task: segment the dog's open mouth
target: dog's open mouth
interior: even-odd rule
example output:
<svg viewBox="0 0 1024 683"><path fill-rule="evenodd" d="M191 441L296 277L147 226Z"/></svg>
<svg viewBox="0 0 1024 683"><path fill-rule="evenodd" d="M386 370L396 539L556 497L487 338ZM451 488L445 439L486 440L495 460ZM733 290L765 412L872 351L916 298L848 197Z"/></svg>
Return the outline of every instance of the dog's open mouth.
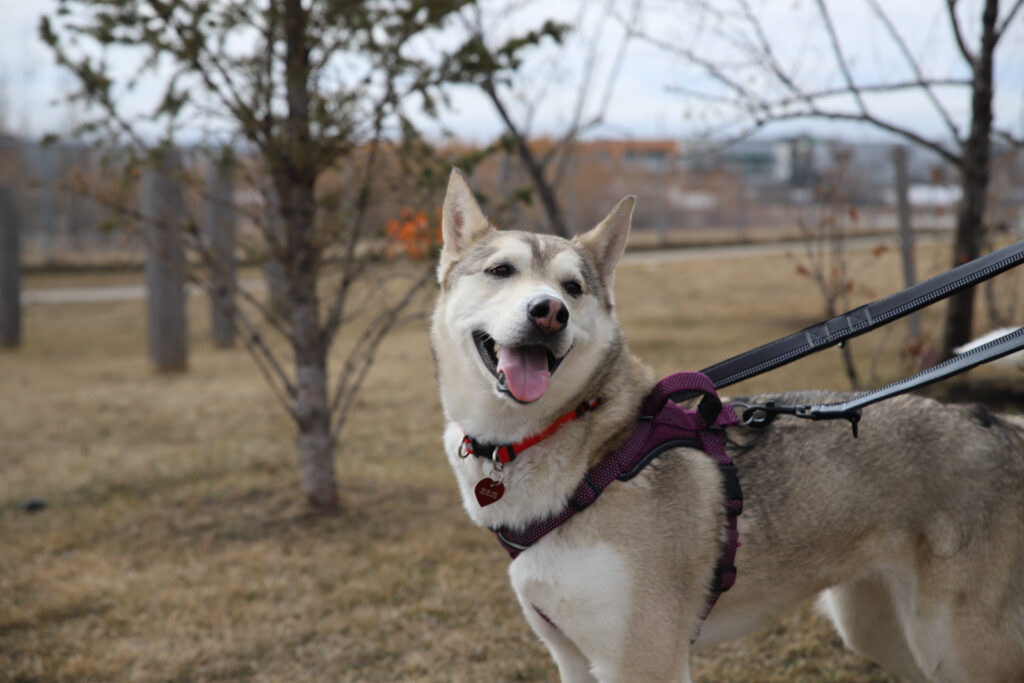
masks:
<svg viewBox="0 0 1024 683"><path fill-rule="evenodd" d="M478 352L485 366L497 379L497 389L522 403L528 403L538 400L546 392L552 375L565 357L556 358L552 351L543 345L498 345L491 336L482 331L475 331L473 337Z"/></svg>

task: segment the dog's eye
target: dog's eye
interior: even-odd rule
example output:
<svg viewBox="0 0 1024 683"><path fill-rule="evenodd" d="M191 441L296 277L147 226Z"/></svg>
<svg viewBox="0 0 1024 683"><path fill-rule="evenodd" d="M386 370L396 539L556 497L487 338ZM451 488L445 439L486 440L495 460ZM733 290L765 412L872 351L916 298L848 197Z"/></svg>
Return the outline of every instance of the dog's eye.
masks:
<svg viewBox="0 0 1024 683"><path fill-rule="evenodd" d="M502 263L488 268L485 272L489 275L498 278L507 278L511 276L515 273L515 269L510 264Z"/></svg>
<svg viewBox="0 0 1024 683"><path fill-rule="evenodd" d="M574 297L580 296L583 292L582 287L578 281L572 280L563 283L564 290L570 295Z"/></svg>

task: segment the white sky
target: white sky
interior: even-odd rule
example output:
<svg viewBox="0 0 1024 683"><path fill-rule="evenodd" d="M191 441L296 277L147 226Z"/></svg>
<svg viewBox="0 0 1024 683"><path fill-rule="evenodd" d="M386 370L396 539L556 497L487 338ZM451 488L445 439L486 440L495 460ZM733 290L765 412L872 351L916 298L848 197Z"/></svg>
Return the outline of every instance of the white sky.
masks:
<svg viewBox="0 0 1024 683"><path fill-rule="evenodd" d="M553 12L579 28L564 50L541 55L528 64L515 95L518 118L525 121L529 107L523 104L536 97L541 104L533 110L531 133L559 134L573 110L587 39L602 27L594 80L586 109L591 114L599 109L600 94L621 37L621 23L606 19L605 7L614 6L627 13L630 0L590 0L581 15L576 2L532 1L516 15L493 20L489 26L496 36L536 24ZM666 89L670 84L704 92L712 88L707 79L675 58L645 44L633 42L629 47L602 125L591 132L591 136L642 137L660 136L683 137L702 134L702 124L717 123L719 112ZM73 87L72 79L58 69L48 48L37 39L37 26L41 12L55 8L55 0L0 0L0 110L6 123L17 132L35 137L50 132L66 132L75 115L66 105L53 104ZM810 0L750 0L779 50L780 58L794 65L800 74L819 84L838 84L841 77L829 58L826 35L814 21ZM892 0L882 3L927 74L962 74L963 65L952 41L944 11L945 0ZM830 0L835 26L858 82L905 73L901 58L864 3ZM727 59L721 38L715 38L716 12L728 12L735 4L729 0L709 0L704 12L681 0L648 0L642 27L667 41L694 49L703 55ZM997 66L996 122L1020 135L1024 130L1024 11L1001 43ZM483 142L502 133L502 124L489 103L472 88L452 89L452 106L444 111L441 124L463 138ZM904 97L870 102L873 110L934 136L943 134L943 124L923 98ZM967 91L939 94L962 127L970 104ZM969 40L977 34L981 0L962 0ZM778 132L799 129L850 134L852 128L801 123L773 129Z"/></svg>

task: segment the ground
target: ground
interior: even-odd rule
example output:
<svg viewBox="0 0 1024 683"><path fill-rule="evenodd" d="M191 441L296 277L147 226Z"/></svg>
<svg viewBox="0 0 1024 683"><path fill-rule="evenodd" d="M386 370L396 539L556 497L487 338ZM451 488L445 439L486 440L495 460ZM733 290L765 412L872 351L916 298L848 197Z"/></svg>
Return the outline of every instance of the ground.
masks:
<svg viewBox="0 0 1024 683"><path fill-rule="evenodd" d="M440 447L442 420L422 318L391 334L342 434L337 463L343 510L335 516L311 515L301 503L292 427L243 350L218 351L210 346L206 302L195 295L190 302L191 369L183 375L155 376L145 359L143 302L27 306L24 346L0 355L0 681L246 680L250 681L547 681L557 678L549 656L527 627L506 579L507 558L491 536L468 522ZM821 319L822 305L785 256L749 257L623 266L616 280L620 314L633 349L663 373L698 368ZM695 657L694 674L697 681L890 681L875 666L845 651L827 623L804 604L769 631ZM815 387L847 389L837 354L824 353L740 386L730 393ZM853 346L864 373L874 364L875 385L906 373L902 326L896 325ZM854 305L899 288L895 255L862 256ZM26 287L103 283L103 276L33 276ZM919 271L938 272L947 255L930 247L919 256ZM981 370L978 380L1006 386L1006 371ZM45 500L46 508L30 514L18 506L32 497ZM935 340L940 310L924 318ZM418 305L429 310L433 290Z"/></svg>

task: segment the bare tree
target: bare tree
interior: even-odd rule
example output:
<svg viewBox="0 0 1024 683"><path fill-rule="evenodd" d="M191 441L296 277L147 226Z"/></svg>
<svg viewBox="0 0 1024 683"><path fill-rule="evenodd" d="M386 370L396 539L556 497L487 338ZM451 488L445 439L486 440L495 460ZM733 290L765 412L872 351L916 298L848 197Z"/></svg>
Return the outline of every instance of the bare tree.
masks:
<svg viewBox="0 0 1024 683"><path fill-rule="evenodd" d="M617 36L609 37L616 29L613 11L616 0L606 0L600 4L579 2L572 23L548 18L534 29L515 35L499 35L499 30L519 8L519 3L506 3L495 10L494 4L471 0L458 15L465 34L464 42L447 57L443 68L445 81L470 84L479 88L492 104L505 130L500 147L520 160L540 201L552 232L567 238L572 233L558 197L558 189L563 183L572 160L574 146L581 134L603 123L615 88L630 39L630 31L620 31ZM538 107L548 98L554 99L561 82L558 72L564 70L567 53L563 46L573 33L579 42L583 59L579 73L573 75L575 84L566 88L573 93L561 133L545 149L531 144L534 117ZM521 73L525 52L543 46L546 40L562 48L548 54L551 59L545 74L528 76ZM631 0L633 18L640 3ZM597 93L600 74L605 78ZM524 82L529 79L535 81L532 88ZM579 29L583 26L590 27L585 33ZM593 15L593 24L586 20Z"/></svg>
<svg viewBox="0 0 1024 683"><path fill-rule="evenodd" d="M89 104L96 115L83 125L80 133L99 135L143 164L152 145L172 146L179 132L206 132L211 147L217 142L239 149L239 173L259 178L247 181L255 189L269 176L280 222L249 216L257 230L248 251L264 253L283 270L286 297L280 312L240 289L233 315L240 339L296 424L303 493L314 508L331 509L339 504L333 457L341 428L383 337L399 322L430 274L427 266L402 270L380 266L369 214L379 188L403 186L410 204L433 196L421 181L442 174L426 173L410 150L425 151L401 103L435 88L427 66L412 56L411 41L440 27L461 3L413 0L346 2L320 0L168 2L164 0L65 0L56 16L43 18L39 30L61 64L73 73L80 88L73 96ZM209 266L214 259L194 220L186 228L184 238L195 262ZM162 93L155 105L145 110L127 94L142 78L158 85ZM332 376L328 353L343 326L355 342ZM190 272L202 286L212 286L208 272Z"/></svg>
<svg viewBox="0 0 1024 683"><path fill-rule="evenodd" d="M979 22L969 21L958 0L936 0L935 13L942 13L960 62L944 74L934 74L913 50L907 38L923 28L916 25L901 26L892 18L896 7L885 8L878 0L862 0L862 4L813 2L804 18L804 34L795 46L777 40L762 7L745 0L711 4L698 0L684 4L686 21L695 31L669 38L650 27L637 29L643 37L697 70L699 86L675 86L675 91L726 112L733 125L728 135L741 138L769 124L786 120L814 118L865 124L931 150L960 170L962 193L953 248L953 266L980 256L990 173L990 150L993 140L1020 146L1021 137L993 121L994 62L998 45L1013 28L1024 0L1014 0L1001 13L999 0L983 0ZM834 16L838 9L851 13L856 9L869 15L885 37L892 56L880 73L867 68L867 59L855 60ZM950 298L942 347L945 355L970 338L975 294L970 290ZM914 123L905 123L888 105L912 95L926 101L944 133L930 136ZM949 99L958 92L971 96L966 122L957 120ZM668 5L651 1L645 7L648 17L657 16L660 23L679 27L683 19L666 21ZM968 27L978 26L978 37L972 41Z"/></svg>

